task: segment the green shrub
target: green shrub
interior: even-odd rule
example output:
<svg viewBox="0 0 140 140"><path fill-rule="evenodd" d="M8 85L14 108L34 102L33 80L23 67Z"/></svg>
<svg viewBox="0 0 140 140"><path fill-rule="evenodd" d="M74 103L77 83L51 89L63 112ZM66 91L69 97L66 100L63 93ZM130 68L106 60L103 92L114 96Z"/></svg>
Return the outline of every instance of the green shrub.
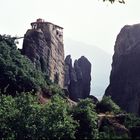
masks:
<svg viewBox="0 0 140 140"><path fill-rule="evenodd" d="M49 84L48 90L49 90L51 95L53 96L54 95L59 95L63 97L65 97L64 90L63 92L59 85L55 84L51 84L50 86Z"/></svg>
<svg viewBox="0 0 140 140"><path fill-rule="evenodd" d="M16 102L15 101L11 96L1 95L0 98L0 139L15 139L15 135L13 131L13 130L10 125L11 125L11 122L15 120L15 118L19 112L19 111L16 106Z"/></svg>
<svg viewBox="0 0 140 140"><path fill-rule="evenodd" d="M115 130L113 126L111 126L107 125L102 128L103 129L102 132L99 132L99 139L129 139L130 138L127 133L122 134L118 134L116 131L118 130Z"/></svg>
<svg viewBox="0 0 140 140"><path fill-rule="evenodd" d="M23 93L15 97L3 95L0 96L0 107L1 105L0 112L0 139L70 139L75 138L76 127L77 129L78 125L79 124L75 121L74 121L72 117L69 113L69 106L67 105L65 100L60 96L54 96L47 104L43 105L38 102L37 96L33 95L30 93Z"/></svg>
<svg viewBox="0 0 140 140"><path fill-rule="evenodd" d="M119 106L113 102L110 96L104 96L102 100L98 103L97 104L96 109L98 113L102 113L111 112L116 114L122 112Z"/></svg>
<svg viewBox="0 0 140 140"><path fill-rule="evenodd" d="M98 128L97 124L98 118L97 113L95 111L95 106L92 101L93 100L87 99L83 100L81 100L76 107L72 109L74 110L72 110L74 119L78 121L80 125L77 130L76 134L76 138L79 139L97 139L98 137Z"/></svg>
<svg viewBox="0 0 140 140"><path fill-rule="evenodd" d="M56 95L52 97L51 102L47 105L46 110L47 114L50 114L46 117L48 118L47 126L48 134L49 138L54 139L66 139L75 138L75 136L76 128L78 127L78 123L75 121L73 119L70 113L69 112L70 109L67 103L66 102L61 96Z"/></svg>
<svg viewBox="0 0 140 140"><path fill-rule="evenodd" d="M130 114L130 113L126 115L124 125L128 128L135 127L136 126L140 126L140 118L133 114Z"/></svg>
<svg viewBox="0 0 140 140"><path fill-rule="evenodd" d="M46 85L46 79L45 79L43 74L34 67L32 63L27 57L23 56L17 48L14 42L14 39L10 37L0 36L0 88L2 92L8 92L6 93L15 95L17 91L18 92L22 92L25 91L25 92L34 90L35 91L39 90L41 87L45 87Z"/></svg>

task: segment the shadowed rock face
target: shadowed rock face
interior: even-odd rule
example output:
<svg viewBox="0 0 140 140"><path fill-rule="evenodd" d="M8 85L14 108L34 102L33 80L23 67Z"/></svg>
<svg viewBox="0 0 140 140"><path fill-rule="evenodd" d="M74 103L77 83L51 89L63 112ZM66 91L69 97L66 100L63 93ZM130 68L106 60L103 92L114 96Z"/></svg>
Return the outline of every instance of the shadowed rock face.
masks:
<svg viewBox="0 0 140 140"><path fill-rule="evenodd" d="M25 35L23 45L22 54L26 55L35 65L37 69L41 70L42 72L49 73L49 66L48 68L49 61L49 57L48 55L50 51L50 48L49 48L45 39L45 37L43 33L41 32L36 31L38 30L28 30L26 34Z"/></svg>
<svg viewBox="0 0 140 140"><path fill-rule="evenodd" d="M105 95L111 95L112 98L120 107L128 112L134 113L138 115L140 115L140 24L135 24L137 25L128 26L128 25L122 28L122 29L117 37L117 39L115 45L113 58L112 69L110 77L110 84L106 90Z"/></svg>
<svg viewBox="0 0 140 140"><path fill-rule="evenodd" d="M74 68L72 65L72 60L70 55L68 55L65 60L65 78L64 87L68 90L70 99L75 100L73 101L78 101L78 99L84 99L88 97L90 93L90 89L91 73L91 63L83 56L79 59L74 61Z"/></svg>

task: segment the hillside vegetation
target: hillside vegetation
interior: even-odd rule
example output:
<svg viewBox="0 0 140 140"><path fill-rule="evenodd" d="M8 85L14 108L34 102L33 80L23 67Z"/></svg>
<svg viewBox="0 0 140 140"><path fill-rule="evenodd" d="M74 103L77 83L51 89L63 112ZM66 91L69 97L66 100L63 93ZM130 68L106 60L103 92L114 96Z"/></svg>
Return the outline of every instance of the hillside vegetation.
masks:
<svg viewBox="0 0 140 140"><path fill-rule="evenodd" d="M25 91L25 92L34 90L35 91L39 90L41 88L46 86L47 85L45 77L41 72L37 70L28 58L20 54L20 52L17 48L16 44L14 42L15 40L9 36L0 36L0 88L2 92L6 92L12 95L15 95L17 91L18 92L22 92Z"/></svg>
<svg viewBox="0 0 140 140"><path fill-rule="evenodd" d="M73 102L64 94L63 90L59 88L59 86L54 84L50 82L47 76L40 71L36 69L32 63L27 57L23 56L17 48L15 43L15 39L9 36L0 36L0 139L102 139L106 138L110 139L117 138L138 138L140 134L136 133L139 129L140 123L139 118L133 115L133 116L124 112L112 101L110 97L104 97L101 101L96 103L91 99L80 100L78 103ZM41 97L45 102L41 101L40 98Z"/></svg>

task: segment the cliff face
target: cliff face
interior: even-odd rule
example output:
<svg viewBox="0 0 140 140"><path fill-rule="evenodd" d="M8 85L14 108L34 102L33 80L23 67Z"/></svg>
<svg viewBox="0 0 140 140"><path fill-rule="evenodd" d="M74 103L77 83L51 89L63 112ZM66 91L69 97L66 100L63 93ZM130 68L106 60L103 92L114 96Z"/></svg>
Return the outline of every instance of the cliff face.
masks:
<svg viewBox="0 0 140 140"><path fill-rule="evenodd" d="M70 56L66 57L65 61L64 62L64 57L63 36L63 28L59 26L53 24L49 22L46 22L41 19L39 19L35 22L31 23L32 29L29 29L26 33L24 37L23 45L23 49L21 51L23 55L25 55L32 61L36 68L40 70L48 76L52 82L54 82L58 84L63 88L67 90L71 99L77 102L79 98L82 99L89 97L93 99L93 100L97 100L95 97L89 96L90 92L91 71L91 63L83 56L79 59L74 61L74 68L72 65L72 61Z"/></svg>
<svg viewBox="0 0 140 140"><path fill-rule="evenodd" d="M68 91L70 99L75 100L73 101L78 101L78 99L84 99L88 97L90 93L90 89L91 73L91 63L83 56L79 59L74 61L74 68L72 65L72 60L70 55L68 55L65 60L65 82L64 86Z"/></svg>
<svg viewBox="0 0 140 140"><path fill-rule="evenodd" d="M125 26L120 32L117 38L115 45L113 58L112 69L110 77L110 84L106 90L105 95L111 95L112 98L120 107L128 112L134 113L140 115L140 24L135 24L137 25L129 26Z"/></svg>
<svg viewBox="0 0 140 140"><path fill-rule="evenodd" d="M56 82L58 84L62 87L64 86L64 55L63 38L63 34L62 30L63 28L51 23L42 21L43 20L39 19L35 22L31 23L32 27L32 29L29 29L26 33L24 37L23 45L22 54L25 55L33 62L37 69L39 69L43 72L49 77L52 82Z"/></svg>

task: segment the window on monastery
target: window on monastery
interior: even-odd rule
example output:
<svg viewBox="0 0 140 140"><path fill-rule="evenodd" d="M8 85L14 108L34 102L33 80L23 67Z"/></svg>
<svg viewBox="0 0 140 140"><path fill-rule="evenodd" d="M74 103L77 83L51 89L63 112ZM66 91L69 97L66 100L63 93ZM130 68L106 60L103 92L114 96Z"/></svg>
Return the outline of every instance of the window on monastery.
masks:
<svg viewBox="0 0 140 140"><path fill-rule="evenodd" d="M56 31L56 35L58 35L58 31Z"/></svg>

